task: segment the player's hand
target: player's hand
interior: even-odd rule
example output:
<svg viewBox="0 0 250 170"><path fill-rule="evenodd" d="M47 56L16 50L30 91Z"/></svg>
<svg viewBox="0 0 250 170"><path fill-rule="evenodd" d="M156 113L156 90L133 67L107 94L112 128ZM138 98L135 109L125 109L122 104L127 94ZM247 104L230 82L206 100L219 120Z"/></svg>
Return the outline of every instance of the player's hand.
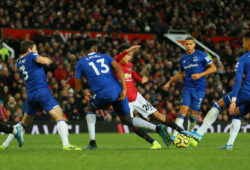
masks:
<svg viewBox="0 0 250 170"><path fill-rule="evenodd" d="M147 82L148 82L148 78L147 77L143 77L141 83L143 84Z"/></svg>
<svg viewBox="0 0 250 170"><path fill-rule="evenodd" d="M192 74L191 76L193 80L196 80L202 77L203 76L199 73L195 74Z"/></svg>
<svg viewBox="0 0 250 170"><path fill-rule="evenodd" d="M168 81L162 88L167 91L168 91L169 87L170 87L170 83Z"/></svg>
<svg viewBox="0 0 250 170"><path fill-rule="evenodd" d="M139 49L141 46L139 45L134 45L130 47L131 48L126 49L127 53L131 53L132 51L132 53Z"/></svg>
<svg viewBox="0 0 250 170"><path fill-rule="evenodd" d="M52 64L52 60L48 58L45 59L47 59L46 63L47 61L46 65L48 65Z"/></svg>
<svg viewBox="0 0 250 170"><path fill-rule="evenodd" d="M125 89L123 90L122 91L120 95L120 98L118 98L118 101L121 101L125 99L126 97L126 91L128 90Z"/></svg>
<svg viewBox="0 0 250 170"><path fill-rule="evenodd" d="M232 101L229 108L229 113L232 115L234 113L236 106L236 102L234 101Z"/></svg>

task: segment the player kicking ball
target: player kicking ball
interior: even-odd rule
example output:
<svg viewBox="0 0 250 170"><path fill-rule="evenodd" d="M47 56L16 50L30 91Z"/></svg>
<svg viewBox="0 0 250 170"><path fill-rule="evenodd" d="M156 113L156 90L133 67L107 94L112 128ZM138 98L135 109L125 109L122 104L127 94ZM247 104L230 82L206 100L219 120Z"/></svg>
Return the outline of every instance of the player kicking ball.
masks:
<svg viewBox="0 0 250 170"><path fill-rule="evenodd" d="M175 122L179 126L183 127L183 123L185 118L190 109L190 115L189 117L190 121L190 125L187 131L192 131L196 123L196 115L199 110L206 93L206 76L216 71L216 66L212 62L208 55L202 52L195 49L195 43L192 37L187 37L184 42L184 46L187 52L187 53L182 56L180 60L180 68L178 73L174 76L164 85L163 89L168 90L171 84L172 83L181 79L185 76L184 82L184 86L182 94L182 100L178 117ZM172 138L173 141L178 133L179 132L175 131Z"/></svg>
<svg viewBox="0 0 250 170"><path fill-rule="evenodd" d="M133 53L139 48L134 48L134 46L133 46L128 49L124 51L114 58L118 63L122 69L124 73L126 85L127 87L127 95L130 109L130 113L131 117L134 117L134 110L136 111L146 119L149 118L153 118L162 123L178 131L179 133L188 134L188 132L186 132L174 122L170 119L157 111L137 90L134 84L134 80L136 80L144 84L149 80L145 77L141 78L134 70L133 72L133 64L130 62L133 56ZM146 132L142 132L137 129L133 129L135 133L147 140L148 142L152 144L152 149L155 148L159 147L160 149L160 144L147 135ZM191 139L191 144L195 146L197 145L197 142Z"/></svg>
<svg viewBox="0 0 250 170"><path fill-rule="evenodd" d="M196 131L192 132L195 138L200 142L202 138L206 132L210 125L214 123L220 113L221 109L229 108L229 113L232 114L232 121L230 129L230 135L229 139L225 145L220 149L225 150L233 150L233 145L241 126L241 117L249 113L250 113L250 31L244 35L243 40L243 47L246 53L240 57L236 65L235 69L236 73L235 80L232 92L226 95L217 102L213 104L212 108L210 109L205 118L201 127ZM245 75L245 80L241 88L241 83L243 75Z"/></svg>
<svg viewBox="0 0 250 170"><path fill-rule="evenodd" d="M27 101L26 112L23 117L21 122L16 125L20 130L22 136L24 133L24 129L30 124L34 117L37 111L42 108L48 113L52 116L57 123L57 129L62 141L63 146L63 150L83 150L80 148L70 144L68 140L68 126L64 119L61 107L60 107L48 88L47 79L43 68L41 64L49 65L53 62L49 58L41 57L37 52L37 48L34 42L27 40L21 41L20 50L21 55L17 61L16 65L22 78L25 80L27 89ZM10 134L3 144L1 146L2 149L6 149L14 138L14 134Z"/></svg>
<svg viewBox="0 0 250 170"><path fill-rule="evenodd" d="M143 128L158 132L167 146L171 145L171 140L168 134L164 125L157 126L142 119L136 117L131 119L130 113L130 109L128 104L128 100L126 96L127 92L127 89L123 72L120 66L114 59L107 55L103 54L97 53L97 46L95 40L90 40L85 43L85 48L89 54L79 60L76 66L76 90L78 93L81 89L81 82L83 75L86 78L91 90L95 93L91 98L89 102L89 106L88 111L86 116L88 127L90 142L86 149L97 149L95 138L95 127L96 119L95 110L101 109L105 109L107 106L112 105L114 109L115 113L119 115L122 123L128 125L132 127ZM120 80L120 82L115 76L114 71L116 72Z"/></svg>

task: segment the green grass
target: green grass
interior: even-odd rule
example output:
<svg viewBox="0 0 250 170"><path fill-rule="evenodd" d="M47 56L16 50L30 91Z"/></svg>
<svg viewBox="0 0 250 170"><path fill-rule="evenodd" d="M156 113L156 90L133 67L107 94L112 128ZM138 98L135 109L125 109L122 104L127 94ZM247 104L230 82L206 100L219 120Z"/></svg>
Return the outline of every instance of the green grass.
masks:
<svg viewBox="0 0 250 170"><path fill-rule="evenodd" d="M126 169L130 170L149 169L167 169L171 170L173 169L188 170L199 169L203 170L207 169L212 170L219 169L223 170L228 169L234 170L243 169L243 170L250 169L249 157L250 157L250 134L239 134L234 147L234 151L220 151L219 148L224 145L228 138L229 134L207 134L197 148L191 147L184 149L179 149L172 146L167 149L163 142L157 134L150 134L162 144L163 149L159 150L150 150L150 145L138 137L134 134L100 133L96 135L98 147L99 149L95 151L63 151L61 145L59 135L39 135L35 136L29 135L25 135L25 142L23 148L18 148L16 140L11 144L8 149L0 152L0 170L24 170L29 169L40 170L54 170L69 169L73 170L82 169L86 170L91 169L105 169L109 170L114 169ZM79 135L70 135L70 140L72 144L84 147L88 144L88 134L81 134ZM0 136L0 142L2 143L6 136Z"/></svg>

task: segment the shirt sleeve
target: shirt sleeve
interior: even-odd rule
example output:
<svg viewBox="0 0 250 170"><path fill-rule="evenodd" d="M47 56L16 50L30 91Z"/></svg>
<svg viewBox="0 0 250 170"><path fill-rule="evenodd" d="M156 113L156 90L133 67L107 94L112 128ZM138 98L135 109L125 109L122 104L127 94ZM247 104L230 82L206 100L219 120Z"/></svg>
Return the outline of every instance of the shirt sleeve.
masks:
<svg viewBox="0 0 250 170"><path fill-rule="evenodd" d="M111 65L112 62L115 61L111 56L107 55L106 56L106 57L108 60L109 65Z"/></svg>
<svg viewBox="0 0 250 170"><path fill-rule="evenodd" d="M120 54L115 57L114 56L114 61L115 59L118 63L124 56L128 55L127 54L126 50L120 53Z"/></svg>
<svg viewBox="0 0 250 170"><path fill-rule="evenodd" d="M204 53L203 58L203 62L205 66L211 64L212 62L212 61L208 55Z"/></svg>
<svg viewBox="0 0 250 170"><path fill-rule="evenodd" d="M237 97L241 84L242 78L244 71L244 64L243 60L240 59L237 63L235 69L236 73L234 85L233 87L232 94L233 97Z"/></svg>
<svg viewBox="0 0 250 170"><path fill-rule="evenodd" d="M132 77L136 80L140 82L142 81L142 79L134 70L132 73Z"/></svg>
<svg viewBox="0 0 250 170"><path fill-rule="evenodd" d="M35 63L36 61L36 60L39 55L39 54L32 52L32 56L31 54L32 58L32 59Z"/></svg>
<svg viewBox="0 0 250 170"><path fill-rule="evenodd" d="M81 79L82 78L82 74L81 69L79 61L76 66L75 78L77 79Z"/></svg>

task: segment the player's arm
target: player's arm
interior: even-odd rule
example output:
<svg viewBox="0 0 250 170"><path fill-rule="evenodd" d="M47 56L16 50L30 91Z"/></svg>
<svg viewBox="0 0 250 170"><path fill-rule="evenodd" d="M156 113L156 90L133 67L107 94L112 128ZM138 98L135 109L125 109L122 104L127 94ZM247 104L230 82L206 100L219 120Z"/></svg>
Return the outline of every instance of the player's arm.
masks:
<svg viewBox="0 0 250 170"><path fill-rule="evenodd" d="M202 73L192 74L191 76L193 80L196 80L204 76L206 76L216 71L216 65L215 67L214 63L210 63L209 65L208 63L208 68L203 72Z"/></svg>
<svg viewBox="0 0 250 170"><path fill-rule="evenodd" d="M140 77L134 70L132 73L132 77L139 82L141 82L143 84L147 82L148 82L148 78L146 77Z"/></svg>
<svg viewBox="0 0 250 170"><path fill-rule="evenodd" d="M81 89L82 85L81 79L75 78L75 89L77 93L79 93Z"/></svg>
<svg viewBox="0 0 250 170"><path fill-rule="evenodd" d="M168 90L171 84L172 83L181 79L185 76L185 74L184 70L180 69L179 70L177 73L177 74L174 75L163 87L164 90Z"/></svg>
<svg viewBox="0 0 250 170"><path fill-rule="evenodd" d="M132 53L134 52L142 46L138 45L135 45L133 46L132 46L129 48L125 50L115 57L114 56L114 60L116 60L118 62L129 53L133 52Z"/></svg>
<svg viewBox="0 0 250 170"><path fill-rule="evenodd" d="M36 58L36 62L42 64L50 65L52 62L52 60L46 57L39 56Z"/></svg>
<svg viewBox="0 0 250 170"><path fill-rule="evenodd" d="M244 71L244 63L242 61L238 61L238 62L235 69L236 69L236 73L235 80L232 92L232 101L229 108L229 113L232 114L233 114L236 106L236 102L238 93L240 88L243 75Z"/></svg>
<svg viewBox="0 0 250 170"><path fill-rule="evenodd" d="M111 64L112 67L117 74L121 82L122 86L122 90L120 98L117 100L124 100L126 97L126 92L127 90L125 80L124 74L122 69L116 61L112 61Z"/></svg>

